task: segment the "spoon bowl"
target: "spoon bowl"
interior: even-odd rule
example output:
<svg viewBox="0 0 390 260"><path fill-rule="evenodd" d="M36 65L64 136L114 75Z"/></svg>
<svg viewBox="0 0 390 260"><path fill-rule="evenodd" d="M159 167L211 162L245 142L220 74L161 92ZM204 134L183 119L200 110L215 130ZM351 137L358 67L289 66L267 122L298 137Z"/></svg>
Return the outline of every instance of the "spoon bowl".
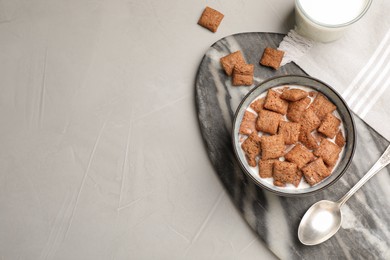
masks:
<svg viewBox="0 0 390 260"><path fill-rule="evenodd" d="M341 225L342 217L339 204L335 202L323 200L312 205L302 218L298 231L298 237L301 242L306 245L315 245L321 243L325 241L334 235L339 229Z"/></svg>
<svg viewBox="0 0 390 260"><path fill-rule="evenodd" d="M388 146L385 151L379 159L365 175L361 178L359 182L354 185L339 201L335 202L324 200L317 202L310 207L301 220L298 230L298 237L301 242L306 245L316 245L321 243L332 237L339 229L342 221L341 208L347 200L371 178L386 166L390 164L390 146Z"/></svg>

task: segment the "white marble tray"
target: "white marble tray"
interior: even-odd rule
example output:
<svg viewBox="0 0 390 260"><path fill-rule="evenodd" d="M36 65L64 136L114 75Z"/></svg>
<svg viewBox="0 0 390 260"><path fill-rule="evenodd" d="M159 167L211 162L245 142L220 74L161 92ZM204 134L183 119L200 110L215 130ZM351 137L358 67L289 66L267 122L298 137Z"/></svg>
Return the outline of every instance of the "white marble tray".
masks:
<svg viewBox="0 0 390 260"><path fill-rule="evenodd" d="M267 78L279 75L306 73L293 63L287 65L276 71L258 65L263 49L268 46L276 48L285 35L270 33L241 33L223 38L210 47L201 62L196 80L196 103L200 127L209 157L219 177L235 205L249 225L264 241L277 256L283 259L390 259L390 179L389 168L385 168L382 172L371 180L347 202L343 209L344 221L340 230L333 238L318 246L304 246L297 240L297 229L301 218L308 207L315 202L322 199L336 200L358 181L378 158L390 143L355 115L357 132L357 146L352 165L340 180L330 188L308 197L293 198L279 197L257 187L241 170L234 156L231 140L231 130L233 115L241 100L251 87L232 87L229 79L223 72L219 64L219 58L236 50L241 50L247 62L255 65L255 80L256 84Z"/></svg>

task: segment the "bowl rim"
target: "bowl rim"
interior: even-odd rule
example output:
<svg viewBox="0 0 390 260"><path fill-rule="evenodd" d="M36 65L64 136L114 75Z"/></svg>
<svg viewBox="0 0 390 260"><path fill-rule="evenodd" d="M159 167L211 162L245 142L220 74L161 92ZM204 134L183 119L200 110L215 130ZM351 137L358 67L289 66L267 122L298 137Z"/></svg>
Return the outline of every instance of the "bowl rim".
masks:
<svg viewBox="0 0 390 260"><path fill-rule="evenodd" d="M280 196L291 197L302 197L310 195L322 191L331 186L335 183L342 177L349 167L351 163L354 156L356 145L356 127L351 110L346 102L338 92L332 87L328 84L316 78L306 75L291 74L287 75L284 75L268 78L258 84L249 91L242 99L235 112L233 121L231 134L233 147L235 158L238 162L242 171L259 187ZM348 131L348 141L351 142L351 147L350 156L347 161L344 167L339 174L331 181L323 187L306 192L296 193L291 193L279 191L271 188L265 185L256 179L246 168L244 164L240 158L238 152L238 148L236 145L235 130L237 121L237 117L241 110L244 103L251 95L254 91L263 85L270 82L282 78L302 78L310 80L315 81L325 86L331 90L340 100L345 108L349 117L351 121L352 132L350 134ZM265 91L269 89L275 87L283 85L281 84L277 85L267 88ZM322 93L326 96L326 94Z"/></svg>

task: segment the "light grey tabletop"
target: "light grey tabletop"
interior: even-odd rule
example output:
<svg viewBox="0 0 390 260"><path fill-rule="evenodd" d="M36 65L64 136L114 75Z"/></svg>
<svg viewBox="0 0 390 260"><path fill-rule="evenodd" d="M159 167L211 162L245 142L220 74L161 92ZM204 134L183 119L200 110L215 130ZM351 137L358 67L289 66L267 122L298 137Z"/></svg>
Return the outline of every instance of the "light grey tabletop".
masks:
<svg viewBox="0 0 390 260"><path fill-rule="evenodd" d="M197 121L194 84L197 69L204 54L211 44L226 36L241 32L274 32L285 33L293 27L293 0L205 1L63 0L0 0L0 118L2 123L0 129L0 259L269 259L276 258L245 222L223 188L207 156ZM217 33L212 33L197 25L197 21L206 4L226 14Z"/></svg>

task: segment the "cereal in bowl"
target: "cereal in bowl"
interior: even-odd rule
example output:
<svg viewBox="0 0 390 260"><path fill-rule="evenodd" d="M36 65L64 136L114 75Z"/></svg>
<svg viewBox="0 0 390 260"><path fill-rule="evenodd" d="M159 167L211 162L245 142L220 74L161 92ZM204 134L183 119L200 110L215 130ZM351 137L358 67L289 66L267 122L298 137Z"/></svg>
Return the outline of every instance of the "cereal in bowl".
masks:
<svg viewBox="0 0 390 260"><path fill-rule="evenodd" d="M278 187L303 188L315 185L327 178L337 166L341 154L345 145L344 130L343 124L337 111L337 107L322 94L308 87L290 85L271 88L251 102L244 114L239 133L243 151L252 170L258 173L260 178Z"/></svg>

